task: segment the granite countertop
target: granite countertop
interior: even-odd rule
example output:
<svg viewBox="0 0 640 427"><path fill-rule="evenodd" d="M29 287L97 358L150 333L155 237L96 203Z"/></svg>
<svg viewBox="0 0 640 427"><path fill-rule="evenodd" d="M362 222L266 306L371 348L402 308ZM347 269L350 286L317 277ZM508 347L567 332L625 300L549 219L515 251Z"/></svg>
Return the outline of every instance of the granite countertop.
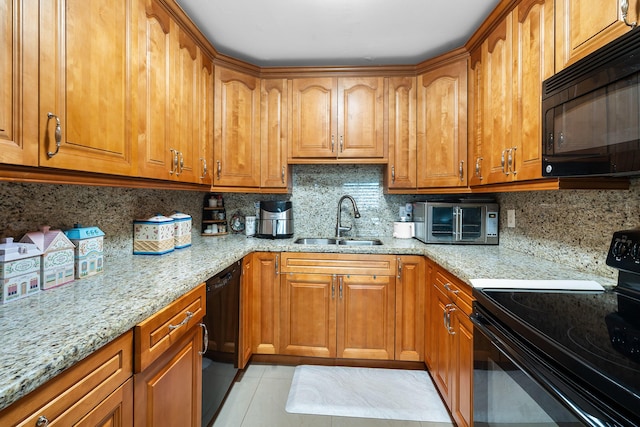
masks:
<svg viewBox="0 0 640 427"><path fill-rule="evenodd" d="M615 280L570 269L564 266L496 246L472 246L426 245L414 239L381 238L383 246L326 246L293 244L294 239L267 240L235 235L216 237L202 237L194 234L192 246L159 256L127 255L105 259L105 273L66 284L0 307L0 329L3 335L0 351L0 409L4 408L130 329L210 277L254 251L327 252L425 255L467 283L473 278L594 280L606 287L615 286Z"/></svg>

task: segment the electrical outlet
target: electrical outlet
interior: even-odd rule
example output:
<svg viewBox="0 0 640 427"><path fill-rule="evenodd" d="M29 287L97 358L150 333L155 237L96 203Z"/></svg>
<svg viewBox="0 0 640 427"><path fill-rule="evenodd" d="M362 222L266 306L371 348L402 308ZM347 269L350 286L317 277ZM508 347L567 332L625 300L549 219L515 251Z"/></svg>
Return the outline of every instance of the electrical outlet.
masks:
<svg viewBox="0 0 640 427"><path fill-rule="evenodd" d="M515 228L516 224L515 217L515 211L514 209L510 209L508 210L507 211L507 227L510 228Z"/></svg>

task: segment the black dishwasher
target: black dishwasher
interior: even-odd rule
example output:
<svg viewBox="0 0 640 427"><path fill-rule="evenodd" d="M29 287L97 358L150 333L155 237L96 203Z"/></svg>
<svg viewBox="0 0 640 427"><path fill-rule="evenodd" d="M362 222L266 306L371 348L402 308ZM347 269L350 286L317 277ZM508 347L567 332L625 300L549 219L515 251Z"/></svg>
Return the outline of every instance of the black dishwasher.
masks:
<svg viewBox="0 0 640 427"><path fill-rule="evenodd" d="M208 280L206 284L206 299L207 313L203 320L208 330L208 347L203 357L202 368L202 426L206 427L211 424L218 412L237 374L239 321L239 298L241 271L241 262L238 261Z"/></svg>

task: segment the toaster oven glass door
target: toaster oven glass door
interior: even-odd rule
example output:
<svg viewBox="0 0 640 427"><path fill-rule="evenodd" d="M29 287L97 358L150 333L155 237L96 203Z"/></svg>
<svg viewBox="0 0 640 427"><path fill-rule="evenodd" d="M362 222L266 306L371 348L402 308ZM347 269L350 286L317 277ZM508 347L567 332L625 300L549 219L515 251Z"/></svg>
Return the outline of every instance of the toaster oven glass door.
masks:
<svg viewBox="0 0 640 427"><path fill-rule="evenodd" d="M431 242L474 242L483 240L483 207L479 206L430 206L428 218L427 240Z"/></svg>

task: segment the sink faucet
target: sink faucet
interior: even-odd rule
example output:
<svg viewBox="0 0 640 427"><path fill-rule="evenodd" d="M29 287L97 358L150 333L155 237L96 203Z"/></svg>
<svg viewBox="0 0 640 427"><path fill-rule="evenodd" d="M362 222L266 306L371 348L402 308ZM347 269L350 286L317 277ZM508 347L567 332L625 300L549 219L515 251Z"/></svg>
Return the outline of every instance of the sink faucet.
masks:
<svg viewBox="0 0 640 427"><path fill-rule="evenodd" d="M342 204L345 199L349 199L353 206L354 214L354 218L360 218L360 214L355 201L353 197L349 195L345 195L340 198L338 205L336 225L336 238L340 238L341 231L347 231L351 230L352 226L346 227L341 225L341 214L342 214L341 210Z"/></svg>

